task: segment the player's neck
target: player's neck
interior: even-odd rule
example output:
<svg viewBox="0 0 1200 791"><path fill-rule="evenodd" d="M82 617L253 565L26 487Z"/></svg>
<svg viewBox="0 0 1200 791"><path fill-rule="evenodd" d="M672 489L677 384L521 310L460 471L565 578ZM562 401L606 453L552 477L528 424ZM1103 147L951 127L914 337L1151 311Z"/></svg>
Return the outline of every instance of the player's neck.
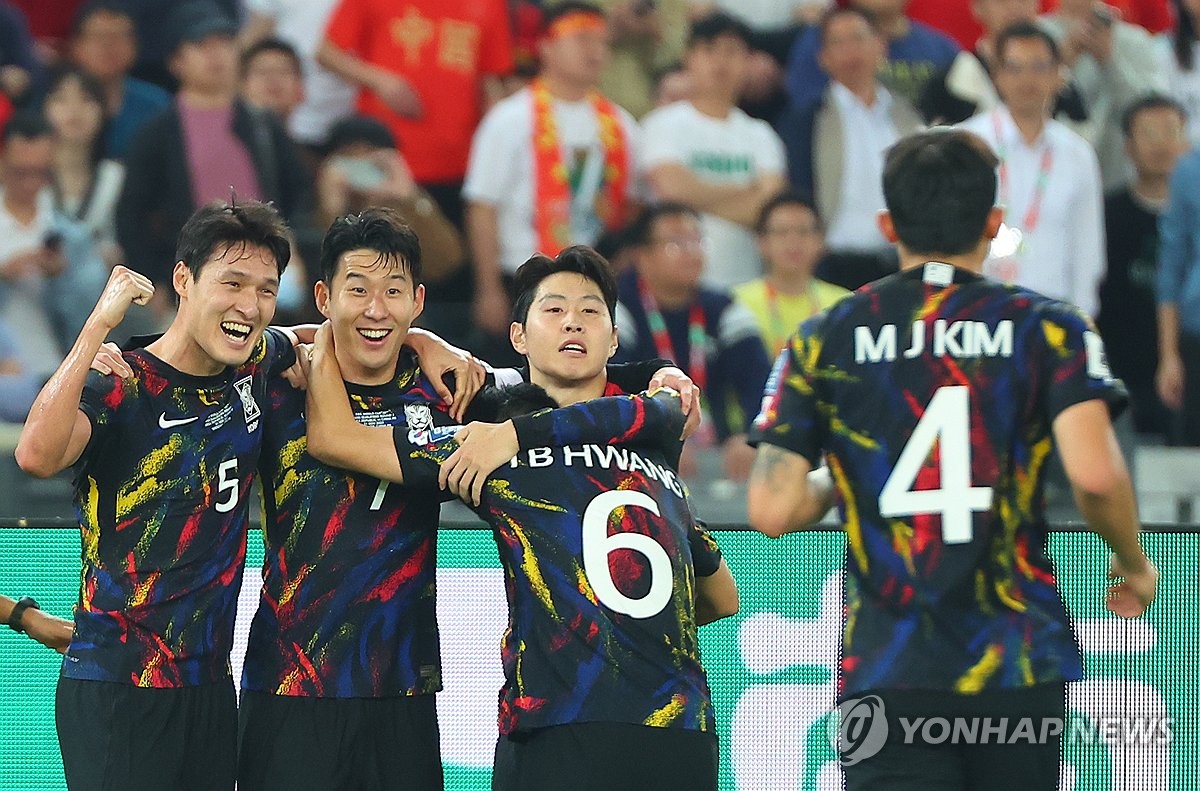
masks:
<svg viewBox="0 0 1200 791"><path fill-rule="evenodd" d="M922 253L915 253L906 249L902 244L897 244L901 272L921 267L930 262L938 262L943 263L978 274L982 273L984 261L987 257L990 248L991 238L981 240L973 250L958 254Z"/></svg>
<svg viewBox="0 0 1200 791"><path fill-rule="evenodd" d="M535 369L530 368L530 382L540 386L561 406L567 406L603 396L607 383L606 373L602 370L595 378L585 381L564 382L546 375Z"/></svg>
<svg viewBox="0 0 1200 791"><path fill-rule="evenodd" d="M173 368L183 373L195 376L213 376L222 372L226 366L208 355L176 320L162 336L147 346L146 350Z"/></svg>
<svg viewBox="0 0 1200 791"><path fill-rule="evenodd" d="M368 368L357 363L340 349L335 349L335 355L345 382L364 386L374 386L387 384L395 379L398 358L393 358L390 365L377 369Z"/></svg>

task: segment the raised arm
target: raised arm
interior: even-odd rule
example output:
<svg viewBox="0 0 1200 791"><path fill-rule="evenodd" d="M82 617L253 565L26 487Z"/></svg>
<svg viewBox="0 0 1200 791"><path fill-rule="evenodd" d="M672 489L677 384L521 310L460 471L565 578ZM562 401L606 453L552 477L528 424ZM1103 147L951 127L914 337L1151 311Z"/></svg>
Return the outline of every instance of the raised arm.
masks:
<svg viewBox="0 0 1200 791"><path fill-rule="evenodd" d="M91 421L79 408L91 363L109 332L121 323L131 303L146 304L153 294L154 287L148 278L120 265L112 270L105 289L67 356L37 396L21 433L16 450L16 460L21 469L36 477L49 477L74 464L82 454L91 436Z"/></svg>

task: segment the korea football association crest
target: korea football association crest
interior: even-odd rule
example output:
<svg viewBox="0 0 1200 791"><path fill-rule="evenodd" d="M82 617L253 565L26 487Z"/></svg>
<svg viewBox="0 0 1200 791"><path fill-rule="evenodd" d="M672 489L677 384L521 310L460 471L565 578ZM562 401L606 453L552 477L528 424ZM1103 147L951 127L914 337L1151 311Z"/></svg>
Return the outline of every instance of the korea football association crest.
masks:
<svg viewBox="0 0 1200 791"><path fill-rule="evenodd" d="M248 434L252 433L257 429L261 412L252 392L253 380L248 376L234 383L234 387L240 398L244 414Z"/></svg>
<svg viewBox="0 0 1200 791"><path fill-rule="evenodd" d="M409 443L418 446L424 446L433 444L445 438L453 436L461 426L446 426L440 427L434 425L432 412L429 406L425 404L409 404L404 406L405 421L409 430L407 436Z"/></svg>

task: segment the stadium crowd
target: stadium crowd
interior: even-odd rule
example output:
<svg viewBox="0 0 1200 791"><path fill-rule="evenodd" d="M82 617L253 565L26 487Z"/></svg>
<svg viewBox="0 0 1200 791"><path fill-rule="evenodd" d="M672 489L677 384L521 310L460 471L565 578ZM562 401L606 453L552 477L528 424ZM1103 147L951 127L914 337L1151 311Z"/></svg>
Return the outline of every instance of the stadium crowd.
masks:
<svg viewBox="0 0 1200 791"><path fill-rule="evenodd" d="M228 198L271 200L290 224L294 254L279 294L280 323L312 319L319 241L334 217L374 204L396 208L422 240L427 299L421 324L493 363L514 363L508 338L514 272L534 251L554 254L572 244L595 245L618 268L620 359L673 359L704 389L713 418L689 446L719 445L726 477L744 481L754 455L744 439L772 359L796 324L898 265L877 223L884 152L901 137L929 125L961 123L994 146L1006 218L984 271L1076 304L1094 317L1107 341L1112 367L1131 391L1134 428L1149 441L1200 445L1200 227L1196 220L1200 130L1200 0L759 0L600 0L595 4L549 0L63 0L0 1L0 421L21 422L44 380L56 369L116 263L166 285L179 229L199 205ZM155 331L169 324L174 306L161 297L131 312L121 332ZM680 464L694 468L694 446Z"/></svg>

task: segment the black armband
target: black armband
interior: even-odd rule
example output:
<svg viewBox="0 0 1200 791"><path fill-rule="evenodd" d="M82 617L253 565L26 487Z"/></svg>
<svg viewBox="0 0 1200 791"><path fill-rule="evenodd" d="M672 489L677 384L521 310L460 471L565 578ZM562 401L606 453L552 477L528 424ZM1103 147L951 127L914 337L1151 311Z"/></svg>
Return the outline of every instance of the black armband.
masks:
<svg viewBox="0 0 1200 791"><path fill-rule="evenodd" d="M26 631L22 624L22 620L24 613L27 609L40 609L39 604L31 597L25 596L16 602L11 612L7 622L9 627L14 631L20 634L25 634Z"/></svg>

